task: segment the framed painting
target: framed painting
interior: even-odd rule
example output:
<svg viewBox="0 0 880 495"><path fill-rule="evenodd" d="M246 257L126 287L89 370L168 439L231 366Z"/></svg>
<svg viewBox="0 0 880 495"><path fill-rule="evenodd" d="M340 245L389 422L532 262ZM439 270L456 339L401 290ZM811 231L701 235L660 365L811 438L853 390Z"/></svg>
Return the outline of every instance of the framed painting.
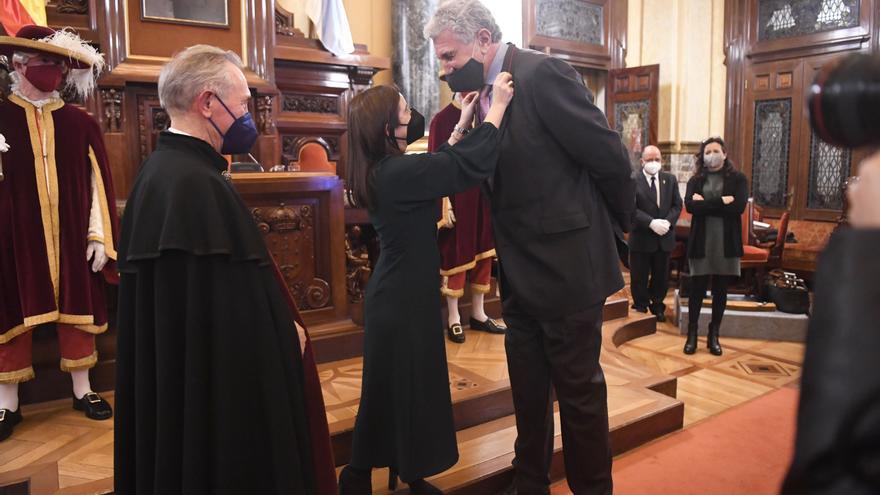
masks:
<svg viewBox="0 0 880 495"><path fill-rule="evenodd" d="M154 21L217 27L229 27L229 9L228 0L141 0L141 19Z"/></svg>

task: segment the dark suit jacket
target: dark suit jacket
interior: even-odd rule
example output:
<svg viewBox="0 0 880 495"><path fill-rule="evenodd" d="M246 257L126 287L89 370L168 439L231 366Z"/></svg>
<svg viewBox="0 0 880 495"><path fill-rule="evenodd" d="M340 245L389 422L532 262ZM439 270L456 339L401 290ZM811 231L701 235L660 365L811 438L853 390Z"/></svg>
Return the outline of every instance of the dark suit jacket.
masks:
<svg viewBox="0 0 880 495"><path fill-rule="evenodd" d="M579 74L567 63L537 52L520 50L510 45L504 68L512 73L516 92L502 124L501 154L492 185L491 200L497 251L501 264L502 296L507 304L513 297L517 307L537 318L556 318L579 311L599 302L623 287L611 217L627 231L634 205L634 189L628 155L617 132L610 130L604 114L593 104Z"/></svg>
<svg viewBox="0 0 880 495"><path fill-rule="evenodd" d="M634 175L636 186L636 203L633 219L632 229L629 235L628 241L630 252L655 252L659 250L671 253L675 244L675 235L674 228L682 208L682 201L676 178L671 174L662 171L658 172L656 183L660 194L660 206L658 207L655 195L651 192L649 184L641 170ZM657 235L649 226L651 221L659 218L666 219L671 224L668 232L662 237Z"/></svg>

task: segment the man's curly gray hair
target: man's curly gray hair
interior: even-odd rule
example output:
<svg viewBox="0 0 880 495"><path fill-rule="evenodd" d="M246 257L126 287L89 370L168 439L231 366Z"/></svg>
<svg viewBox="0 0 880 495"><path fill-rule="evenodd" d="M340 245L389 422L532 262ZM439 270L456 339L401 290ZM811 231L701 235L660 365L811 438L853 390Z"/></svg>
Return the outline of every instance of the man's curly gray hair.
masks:
<svg viewBox="0 0 880 495"><path fill-rule="evenodd" d="M492 43L496 43L501 41L502 34L490 10L478 0L447 0L442 3L424 28L424 35L429 38L434 39L446 30L450 30L461 42L472 42L478 32L482 29L487 29L491 34Z"/></svg>

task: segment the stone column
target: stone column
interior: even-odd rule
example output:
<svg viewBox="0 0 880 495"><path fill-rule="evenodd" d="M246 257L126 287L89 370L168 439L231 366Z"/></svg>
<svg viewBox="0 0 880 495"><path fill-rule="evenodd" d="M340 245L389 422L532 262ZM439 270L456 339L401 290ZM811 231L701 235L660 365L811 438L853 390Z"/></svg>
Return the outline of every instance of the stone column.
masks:
<svg viewBox="0 0 880 495"><path fill-rule="evenodd" d="M436 9L438 0L393 0L392 44L393 48L392 64L393 78L410 105L426 116L428 123L439 108L438 66L430 40L425 38L423 34L424 26Z"/></svg>

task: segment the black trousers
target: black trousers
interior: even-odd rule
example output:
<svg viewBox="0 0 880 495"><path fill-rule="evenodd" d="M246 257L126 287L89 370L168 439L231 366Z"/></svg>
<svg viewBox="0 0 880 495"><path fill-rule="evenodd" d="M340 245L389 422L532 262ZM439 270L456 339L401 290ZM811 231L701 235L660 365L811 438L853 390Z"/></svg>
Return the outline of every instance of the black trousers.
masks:
<svg viewBox="0 0 880 495"><path fill-rule="evenodd" d="M505 342L517 427L517 438L515 444L515 483L518 495L549 495L549 471L553 448L554 429L551 384L555 389L560 410L566 474L570 488L575 495L600 495L612 493L611 460L608 433L607 391L604 374L599 363L603 302L559 320L542 321L527 315L513 300L509 299L503 303L503 318L508 327Z"/></svg>
<svg viewBox="0 0 880 495"><path fill-rule="evenodd" d="M664 299L667 293L668 285L670 253L665 251L645 252L634 252L630 251L630 264L631 290L633 298L633 306L637 308L648 309L655 314L659 314L665 311Z"/></svg>
<svg viewBox="0 0 880 495"><path fill-rule="evenodd" d="M689 299L689 324L695 327L698 323L701 309L711 277L712 299L712 311L711 324L714 326L720 326L726 306L729 285L736 277L728 275L702 275L702 276L690 276L691 291Z"/></svg>

